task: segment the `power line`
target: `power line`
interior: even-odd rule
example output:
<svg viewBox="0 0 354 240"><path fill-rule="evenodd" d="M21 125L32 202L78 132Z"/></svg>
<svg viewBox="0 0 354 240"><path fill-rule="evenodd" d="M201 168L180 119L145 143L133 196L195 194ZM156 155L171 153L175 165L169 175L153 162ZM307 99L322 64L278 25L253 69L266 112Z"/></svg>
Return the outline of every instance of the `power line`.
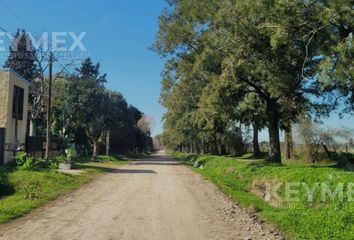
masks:
<svg viewBox="0 0 354 240"><path fill-rule="evenodd" d="M8 31L0 26L0 30L6 33L8 33Z"/></svg>
<svg viewBox="0 0 354 240"><path fill-rule="evenodd" d="M6 33L10 35L11 35L11 37L15 38L15 37L12 32L11 32L0 26L0 30L1 30ZM41 53L49 57L49 53L43 51L43 50L39 48L35 49L41 52ZM1 0L0 1L1 3Z"/></svg>
<svg viewBox="0 0 354 240"><path fill-rule="evenodd" d="M68 64L64 64L60 62L59 58L55 56L55 53L59 53L56 51L44 51L40 48L39 47L35 49L49 59L48 62L51 61L52 63L57 62L61 69L58 71L59 75L60 75L65 72L68 76L73 76L73 72L72 74L68 69L68 68L70 65L74 65L73 60L72 62ZM16 37L11 33L11 32L0 26L0 30L10 35L14 38ZM48 67L48 66L44 68L44 72ZM1 0L0 0L1 3L3 1ZM43 58L42 60L44 60Z"/></svg>
<svg viewBox="0 0 354 240"><path fill-rule="evenodd" d="M52 55L52 60L53 62L57 62L61 67L65 68L65 72L67 67L68 66L64 67L64 65L58 60L59 59L54 56L54 54L58 52L56 51L52 52L53 56ZM36 51L38 51L42 54L49 58L50 57L51 57L50 53L42 50L41 48L36 48ZM15 38L15 37L12 32L11 32L0 26L0 30L10 35L11 35L11 37ZM1 0L0 1L1 3Z"/></svg>
<svg viewBox="0 0 354 240"><path fill-rule="evenodd" d="M22 24L26 25L32 30L34 29L28 24L27 23L19 14L17 14L15 10L13 10L7 3L6 4L4 0L0 0L0 3L6 8L21 22L22 22Z"/></svg>

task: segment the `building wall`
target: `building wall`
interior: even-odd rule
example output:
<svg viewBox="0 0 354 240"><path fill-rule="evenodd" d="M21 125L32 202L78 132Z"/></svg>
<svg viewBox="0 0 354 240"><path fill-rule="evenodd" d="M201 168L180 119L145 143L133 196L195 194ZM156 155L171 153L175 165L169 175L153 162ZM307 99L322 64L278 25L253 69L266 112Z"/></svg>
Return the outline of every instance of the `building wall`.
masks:
<svg viewBox="0 0 354 240"><path fill-rule="evenodd" d="M16 150L15 139L15 119L12 118L13 98L13 91L15 85L24 89L24 99L23 120L18 120L18 140L20 145L25 145L26 133L27 121L28 105L29 83L13 71L7 70L9 71L0 71L0 83L2 87L0 91L3 92L3 97L0 92L0 109L1 109L0 118L5 120L6 135L5 140L5 163L11 161L15 150ZM7 97L4 97L6 92ZM0 124L2 122L0 119ZM6 89L8 90L1 90Z"/></svg>
<svg viewBox="0 0 354 240"><path fill-rule="evenodd" d="M6 128L7 120L7 115L8 117L7 110L8 101L9 87L9 78L10 73L7 71L0 71L0 128Z"/></svg>

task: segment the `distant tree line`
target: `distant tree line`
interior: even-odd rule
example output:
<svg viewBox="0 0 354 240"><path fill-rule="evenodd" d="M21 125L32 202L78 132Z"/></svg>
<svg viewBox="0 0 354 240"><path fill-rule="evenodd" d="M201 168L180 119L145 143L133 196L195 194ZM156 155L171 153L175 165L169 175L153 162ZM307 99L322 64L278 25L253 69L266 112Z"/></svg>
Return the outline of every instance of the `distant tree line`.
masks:
<svg viewBox="0 0 354 240"><path fill-rule="evenodd" d="M96 159L98 155L106 152L108 141L110 153L126 153L130 152L139 153L152 151L152 141L149 123L143 112L128 104L121 93L106 89L105 84L107 80L106 74L100 75L100 63L94 64L89 57L82 62L81 66L72 72L65 71L55 74L53 82L52 113L50 130L52 135L61 139L65 144L74 143L82 154L92 154L92 160ZM48 98L48 77L45 73L48 66L47 53L34 49L29 35L23 30L17 32L14 39L17 45L15 50L10 46L10 55L4 66L12 69L31 82L30 91L29 134L33 136L44 136L46 129L46 106Z"/></svg>
<svg viewBox="0 0 354 240"><path fill-rule="evenodd" d="M314 120L328 116L331 111L337 109L343 113L354 114L354 39L354 10L352 1L298 0L267 1L239 0L180 0L168 2L169 6L164 10L159 19L159 29L153 49L160 55L168 58L163 74L161 102L167 109L164 119L164 133L162 137L164 145L174 150L203 153L226 154L235 154L244 151L245 129L252 129L254 154L259 156L258 132L265 127L269 132L269 161L281 162L280 130L285 130L284 156L288 159L292 158L292 127L303 117Z"/></svg>

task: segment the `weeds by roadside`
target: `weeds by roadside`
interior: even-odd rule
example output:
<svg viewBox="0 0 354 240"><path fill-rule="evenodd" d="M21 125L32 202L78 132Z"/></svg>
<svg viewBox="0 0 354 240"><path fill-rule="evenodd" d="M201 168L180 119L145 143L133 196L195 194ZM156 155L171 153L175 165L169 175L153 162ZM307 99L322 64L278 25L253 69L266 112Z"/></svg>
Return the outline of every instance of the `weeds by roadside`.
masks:
<svg viewBox="0 0 354 240"><path fill-rule="evenodd" d="M353 187L349 184L354 181L354 173L344 170L333 164L329 165L319 164L315 166L306 166L299 164L290 166L277 164L271 164L263 160L255 160L207 155L191 155L177 153L175 157L194 167L198 162L198 168L192 167L193 170L201 174L213 182L225 193L231 198L244 206L252 209L264 218L275 225L287 234L290 239L352 239L354 235L354 201L348 201ZM267 191L275 191L283 201L267 201ZM287 184L292 186L294 201L287 201ZM328 187L326 202L322 200L322 184ZM313 190L313 200L309 202L310 190ZM339 187L343 184L342 195ZM335 195L332 200L331 194Z"/></svg>
<svg viewBox="0 0 354 240"><path fill-rule="evenodd" d="M101 162L93 163L85 162L77 164L81 167L82 175L76 175L64 174L56 171L58 165L55 161L50 164L49 167L45 168L42 161L33 159L29 161L22 158L22 162L18 161L19 166L9 165L0 167L0 224L21 216L42 205L76 189L91 180L98 174L106 171L108 166L127 163L127 161L117 157L111 156L100 156Z"/></svg>

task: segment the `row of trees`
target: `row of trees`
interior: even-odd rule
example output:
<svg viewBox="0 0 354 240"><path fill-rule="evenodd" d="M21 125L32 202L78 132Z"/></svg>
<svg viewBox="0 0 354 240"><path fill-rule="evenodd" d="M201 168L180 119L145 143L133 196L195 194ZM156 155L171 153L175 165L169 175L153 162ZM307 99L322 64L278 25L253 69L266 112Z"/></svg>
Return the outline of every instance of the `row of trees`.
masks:
<svg viewBox="0 0 354 240"><path fill-rule="evenodd" d="M326 116L333 110L340 106L341 111L352 114L354 107L354 50L353 46L354 14L352 1L302 0L261 1L245 0L172 0L159 18L159 31L153 49L162 56L169 56L163 74L161 102L168 110L164 118L164 144L171 148L180 150L221 154L241 152L245 126L253 126L253 148L256 156L260 153L258 143L258 131L266 127L269 132L269 159L274 162L281 162L280 130L285 130L285 157L292 158L292 125L304 117L315 119Z"/></svg>
<svg viewBox="0 0 354 240"><path fill-rule="evenodd" d="M152 150L152 141L149 122L142 112L127 103L121 93L106 89L104 85L107 80L106 74L100 75L100 64L95 64L88 58L83 61L81 66L72 72L61 71L54 76L52 90L51 119L50 130L52 135L58 137L66 143L72 142L86 150L90 149L92 153L92 158L94 161L105 146L108 153L145 152ZM14 39L17 48L10 47L10 56L3 67L11 68L31 82L30 89L30 100L31 110L29 114L30 124L30 135L44 136L46 129L46 115L48 100L48 77L45 73L48 66L44 63L49 59L44 58L49 54L38 51L32 46L30 36L24 31L18 31Z"/></svg>

